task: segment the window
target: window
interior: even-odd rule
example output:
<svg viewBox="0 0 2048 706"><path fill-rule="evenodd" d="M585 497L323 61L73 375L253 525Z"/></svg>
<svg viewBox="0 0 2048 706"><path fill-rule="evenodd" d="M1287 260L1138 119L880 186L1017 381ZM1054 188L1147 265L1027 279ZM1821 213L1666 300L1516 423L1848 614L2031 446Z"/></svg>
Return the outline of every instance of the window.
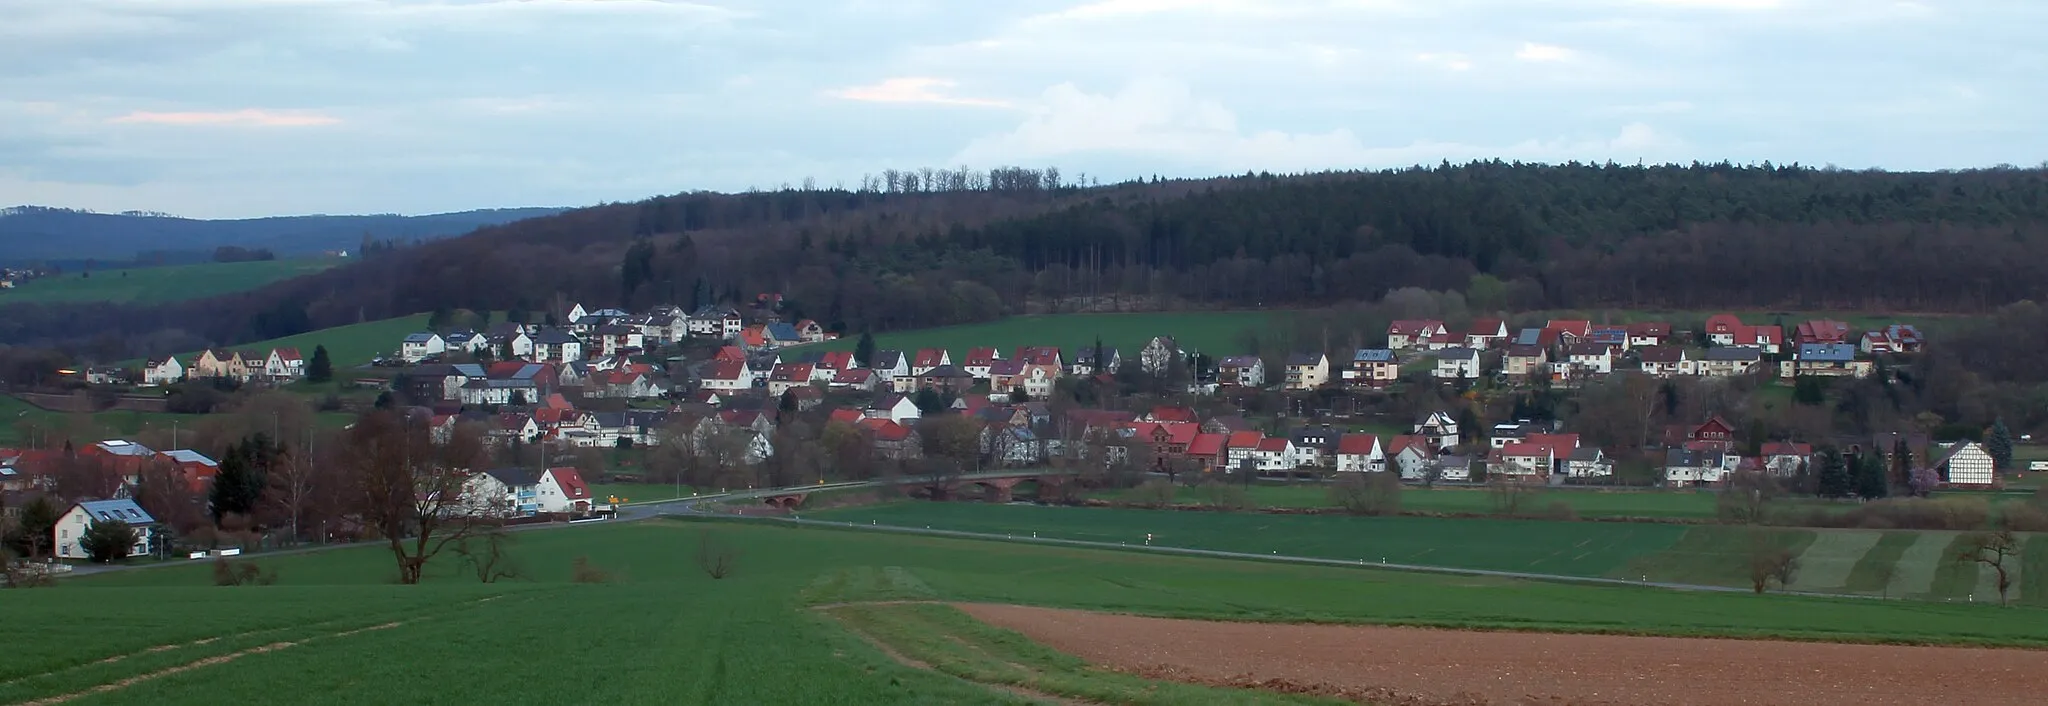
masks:
<svg viewBox="0 0 2048 706"><path fill-rule="evenodd" d="M60 530L60 539L68 539L68 530Z"/></svg>

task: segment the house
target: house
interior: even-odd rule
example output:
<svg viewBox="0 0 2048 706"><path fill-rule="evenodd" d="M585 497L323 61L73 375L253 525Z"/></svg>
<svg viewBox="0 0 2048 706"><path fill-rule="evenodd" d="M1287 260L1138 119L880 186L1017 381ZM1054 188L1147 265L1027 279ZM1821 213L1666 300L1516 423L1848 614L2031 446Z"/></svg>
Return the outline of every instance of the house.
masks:
<svg viewBox="0 0 2048 706"><path fill-rule="evenodd" d="M862 428L868 432L871 437L874 450L877 456L887 459L898 460L917 458L921 456L921 441L915 430L908 426L883 418L870 418L862 421Z"/></svg>
<svg viewBox="0 0 2048 706"><path fill-rule="evenodd" d="M557 329L545 329L533 335L534 352L533 356L537 361L560 363L573 362L584 359L584 351L582 341L570 333Z"/></svg>
<svg viewBox="0 0 2048 706"><path fill-rule="evenodd" d="M829 335L815 320L805 319L797 322L794 327L797 338L801 343L816 343L825 341Z"/></svg>
<svg viewBox="0 0 2048 706"><path fill-rule="evenodd" d="M86 370L85 377L86 382L91 385L113 385L128 384L132 382L132 377L127 369L116 366L91 366Z"/></svg>
<svg viewBox="0 0 2048 706"><path fill-rule="evenodd" d="M639 399L659 398L665 396L668 390L651 375L633 370L619 369L593 374L585 385L585 395L602 398Z"/></svg>
<svg viewBox="0 0 2048 706"><path fill-rule="evenodd" d="M1735 428L1728 422L1719 416L1714 416L1699 425L1670 425L1665 428L1663 442L1666 447L1680 447L1690 444L1714 444L1724 446L1732 445L1736 439Z"/></svg>
<svg viewBox="0 0 2048 706"><path fill-rule="evenodd" d="M1143 372L1157 376L1164 375L1172 361L1182 353L1175 339L1170 336L1158 336L1151 339L1140 352L1140 367Z"/></svg>
<svg viewBox="0 0 2048 706"><path fill-rule="evenodd" d="M408 334L402 341L400 349L400 356L405 362L416 363L432 355L440 354L446 351L446 344L444 339L436 333L430 332Z"/></svg>
<svg viewBox="0 0 2048 706"><path fill-rule="evenodd" d="M1383 448L1390 467L1399 471L1403 480L1421 481L1429 479L1430 465L1440 454L1431 439L1417 435L1398 435L1389 438Z"/></svg>
<svg viewBox="0 0 2048 706"><path fill-rule="evenodd" d="M533 340L524 327L518 324L508 322L494 326L490 332L484 335L487 343L497 357L504 359L527 359L533 356Z"/></svg>
<svg viewBox="0 0 2048 706"><path fill-rule="evenodd" d="M1023 347L1018 350L1014 358L1029 365L1047 366L1062 372L1065 370L1061 350L1057 347L1036 346L1038 347Z"/></svg>
<svg viewBox="0 0 2048 706"><path fill-rule="evenodd" d="M911 376L921 376L932 369L953 364L950 355L946 349L930 348L917 351L909 368Z"/></svg>
<svg viewBox="0 0 2048 706"><path fill-rule="evenodd" d="M701 389L727 392L753 389L757 376L750 368L746 361L715 360L708 363L699 374Z"/></svg>
<svg viewBox="0 0 2048 706"><path fill-rule="evenodd" d="M728 340L738 337L746 324L736 309L728 306L706 305L689 315L687 326L689 333L694 336L714 338Z"/></svg>
<svg viewBox="0 0 2048 706"><path fill-rule="evenodd" d="M1007 380L1009 385L1002 389L1015 389L1021 387L1029 398L1042 400L1051 396L1056 382L1063 370L1059 366L1024 362L1019 373Z"/></svg>
<svg viewBox="0 0 2048 706"><path fill-rule="evenodd" d="M1515 343L1508 346L1503 359L1503 372L1510 377L1523 378L1542 374L1549 361L1547 346Z"/></svg>
<svg viewBox="0 0 2048 706"><path fill-rule="evenodd" d="M273 348L265 360L265 375L272 380L291 380L305 377L305 361L297 348L293 347Z"/></svg>
<svg viewBox="0 0 2048 706"><path fill-rule="evenodd" d="M1295 429L1289 439L1294 446L1298 465L1308 467L1334 467L1336 451L1343 434L1329 424L1314 426L1305 426Z"/></svg>
<svg viewBox="0 0 2048 706"><path fill-rule="evenodd" d="M1290 438L1284 437L1269 437L1261 440L1250 456L1256 469L1262 472L1283 471L1294 471L1298 466L1297 454Z"/></svg>
<svg viewBox="0 0 2048 706"><path fill-rule="evenodd" d="M1474 321L1463 338L1462 344L1466 347L1482 350L1487 349L1505 340L1509 333L1504 321L1500 319L1482 318Z"/></svg>
<svg viewBox="0 0 2048 706"><path fill-rule="evenodd" d="M1596 478L1611 478L1614 474L1614 462L1606 456L1602 450L1596 447L1582 447L1573 450L1565 461L1565 475L1569 478L1579 479Z"/></svg>
<svg viewBox="0 0 2048 706"><path fill-rule="evenodd" d="M1449 412L1435 411L1417 421L1412 428L1412 435L1426 440L1431 450L1449 449L1458 446L1461 438L1459 424Z"/></svg>
<svg viewBox="0 0 2048 706"><path fill-rule="evenodd" d="M1295 390L1313 390L1321 388L1330 381L1330 364L1328 356L1320 352L1312 353L1298 353L1290 355L1286 362L1286 389Z"/></svg>
<svg viewBox="0 0 2048 706"><path fill-rule="evenodd" d="M906 423L919 419L923 413L910 398L902 395L884 395L871 402L864 411L864 415L869 418L881 418L900 423Z"/></svg>
<svg viewBox="0 0 2048 706"><path fill-rule="evenodd" d="M1695 366L1698 375L1713 377L1732 377L1756 373L1760 368L1762 357L1762 349L1755 346L1716 346L1708 350Z"/></svg>
<svg viewBox="0 0 2048 706"><path fill-rule="evenodd" d="M540 511L551 513L583 513L592 509L593 500L590 488L581 477L577 468L558 467L549 469L542 474L536 484L536 499Z"/></svg>
<svg viewBox="0 0 2048 706"><path fill-rule="evenodd" d="M1760 448L1762 468L1776 476L1787 477L1795 475L1809 463L1813 453L1811 444L1788 442L1767 442Z"/></svg>
<svg viewBox="0 0 2048 706"><path fill-rule="evenodd" d="M1795 341L1801 345L1812 344L1842 344L1848 342L1849 327L1847 323L1841 321L1825 319L1817 319L1800 323L1795 328L1794 333Z"/></svg>
<svg viewBox="0 0 2048 706"><path fill-rule="evenodd" d="M206 349L198 356L187 374L193 378L230 378L236 375L238 366L234 362L235 354L217 349Z"/></svg>
<svg viewBox="0 0 2048 706"><path fill-rule="evenodd" d="M457 330L443 337L447 351L458 352L473 355L491 348L489 337L481 333L465 330Z"/></svg>
<svg viewBox="0 0 2048 706"><path fill-rule="evenodd" d="M1343 372L1342 377L1347 384L1354 387L1383 387L1389 385L1399 377L1399 364L1392 349L1359 349L1354 352L1354 356L1350 366Z"/></svg>
<svg viewBox="0 0 2048 706"><path fill-rule="evenodd" d="M804 342L796 327L792 324L785 322L775 322L766 324L761 328L764 338L763 346L777 348L799 345Z"/></svg>
<svg viewBox="0 0 2048 706"><path fill-rule="evenodd" d="M1924 338L1915 326L1903 324L1893 324L1883 329L1865 332L1859 340L1858 344L1861 351L1866 354L1873 355L1901 353L1917 353L1924 349Z"/></svg>
<svg viewBox="0 0 2048 706"><path fill-rule="evenodd" d="M1667 322L1637 322L1627 326L1627 348L1632 349L1648 346L1662 346L1667 345L1672 337L1672 325Z"/></svg>
<svg viewBox="0 0 2048 706"><path fill-rule="evenodd" d="M1450 347L1437 352L1437 362L1435 370L1435 377L1448 380L1473 380L1478 378L1480 373L1480 361L1479 352L1475 349L1463 347Z"/></svg>
<svg viewBox="0 0 2048 706"><path fill-rule="evenodd" d="M1733 314L1722 313L1709 316L1703 326L1703 331L1709 343L1717 345L1736 345L1737 336L1749 337L1751 327L1745 324Z"/></svg>
<svg viewBox="0 0 2048 706"><path fill-rule="evenodd" d="M1616 349L1613 344L1598 342L1582 342L1568 347L1566 351L1568 364L1581 374L1604 375L1611 373Z"/></svg>
<svg viewBox="0 0 2048 706"><path fill-rule="evenodd" d="M866 361L870 369L876 373L879 385L893 388L896 379L910 377L910 360L902 351L890 350L876 351L873 361Z"/></svg>
<svg viewBox="0 0 2048 706"><path fill-rule="evenodd" d="M990 347L970 348L959 367L970 376L978 380L985 380L990 379L992 369L996 362L1003 360L998 349Z"/></svg>
<svg viewBox="0 0 2048 706"><path fill-rule="evenodd" d="M235 359L237 367L236 377L239 381L246 382L263 379L268 365L268 355L251 352L235 352Z"/></svg>
<svg viewBox="0 0 2048 706"><path fill-rule="evenodd" d="M1254 388L1263 387L1265 380L1265 370L1262 357L1254 356L1235 356L1222 359L1218 364L1218 376L1217 381L1219 385L1250 387Z"/></svg>
<svg viewBox="0 0 2048 706"><path fill-rule="evenodd" d="M1720 453L1682 448L1667 449L1663 470L1664 483L1671 487L1682 487L1719 482L1726 479L1732 469L1727 468Z"/></svg>
<svg viewBox="0 0 2048 706"><path fill-rule="evenodd" d="M1338 472L1380 472L1386 470L1386 459L1377 436L1372 434L1358 433L1348 433L1341 436L1336 447L1334 469Z"/></svg>
<svg viewBox="0 0 2048 706"><path fill-rule="evenodd" d="M809 385L812 381L813 364L807 363L784 363L773 367L768 378L767 389L769 396L779 396L793 387Z"/></svg>
<svg viewBox="0 0 2048 706"><path fill-rule="evenodd" d="M1543 330L1556 332L1557 342L1568 347L1589 340L1592 332L1592 323L1588 320L1548 320Z"/></svg>
<svg viewBox="0 0 2048 706"><path fill-rule="evenodd" d="M1438 320L1397 320L1390 323L1388 330L1388 348L1397 349L1426 348L1431 339L1449 335L1443 322Z"/></svg>
<svg viewBox="0 0 2048 706"><path fill-rule="evenodd" d="M996 465L1013 467L1037 464L1045 459L1046 446L1028 426L992 425L983 428L981 434L981 449Z"/></svg>
<svg viewBox="0 0 2048 706"><path fill-rule="evenodd" d="M1591 343L1604 344L1610 346L1616 355L1630 349L1628 330L1626 326L1607 326L1597 325L1592 327L1589 336L1583 343Z"/></svg>
<svg viewBox="0 0 2048 706"><path fill-rule="evenodd" d="M1781 377L1805 376L1850 377L1862 378L1868 375L1872 370L1870 361L1856 360L1857 347L1844 343L1800 344L1793 360L1781 363Z"/></svg>
<svg viewBox="0 0 2048 706"><path fill-rule="evenodd" d="M181 381L185 378L186 370L175 356L166 356L161 358L151 359L145 365L142 375L143 383L147 385L165 385L174 384Z"/></svg>
<svg viewBox="0 0 2048 706"><path fill-rule="evenodd" d="M1223 463L1225 468L1229 470L1243 469L1248 461L1256 465L1253 458L1259 446L1264 440L1264 435L1257 431L1245 430L1232 432L1225 438Z"/></svg>
<svg viewBox="0 0 2048 706"><path fill-rule="evenodd" d="M956 395L964 393L972 388L974 381L973 377L956 366L942 365L917 376L917 390L932 390L936 392Z"/></svg>
<svg viewBox="0 0 2048 706"><path fill-rule="evenodd" d="M75 504L59 518L55 528L55 557L61 559L84 559L89 558L81 543L88 529L93 523L119 521L127 523L136 532L136 542L130 549L130 555L146 555L150 553L156 521L134 501L129 499L83 501Z"/></svg>
<svg viewBox="0 0 2048 706"><path fill-rule="evenodd" d="M857 368L838 371L828 383L829 388L833 390L870 392L876 389L880 381L880 375L871 369Z"/></svg>
<svg viewBox="0 0 2048 706"><path fill-rule="evenodd" d="M500 468L474 474L465 481L463 492L467 514L474 516L516 517L534 515L541 511L538 499L540 474L530 469L514 468Z"/></svg>
<svg viewBox="0 0 2048 706"><path fill-rule="evenodd" d="M1734 337L1734 342L1729 345L1752 346L1757 347L1767 354L1775 355L1781 350L1783 341L1783 330L1776 326L1765 325L1749 327L1747 331Z"/></svg>
<svg viewBox="0 0 2048 706"><path fill-rule="evenodd" d="M1662 378L1695 374L1695 365L1688 350L1683 346L1651 345L1636 350L1641 370L1645 375Z"/></svg>
<svg viewBox="0 0 2048 706"><path fill-rule="evenodd" d="M1212 472L1226 467L1226 445L1229 438L1229 434L1201 432L1196 434L1186 450L1185 457L1205 473Z"/></svg>
<svg viewBox="0 0 2048 706"><path fill-rule="evenodd" d="M1951 486L1976 487L1991 487L1996 481L1995 461L1982 444L1970 441L1962 441L1950 445L1936 452L1932 466L1939 471L1943 480Z"/></svg>
<svg viewBox="0 0 2048 706"><path fill-rule="evenodd" d="M1524 441L1508 443L1496 450L1489 469L1491 475L1541 479L1548 477L1557 460L1551 445Z"/></svg>
<svg viewBox="0 0 2048 706"><path fill-rule="evenodd" d="M158 457L178 472L192 491L196 493L205 492L218 472L219 465L217 461L196 451L184 449L161 452Z"/></svg>
<svg viewBox="0 0 2048 706"><path fill-rule="evenodd" d="M1099 366L1096 360L1097 350L1093 347L1083 347L1076 351L1069 368L1069 374L1077 376L1116 372L1122 366L1122 360L1117 349L1110 347L1102 347L1101 354L1104 359Z"/></svg>

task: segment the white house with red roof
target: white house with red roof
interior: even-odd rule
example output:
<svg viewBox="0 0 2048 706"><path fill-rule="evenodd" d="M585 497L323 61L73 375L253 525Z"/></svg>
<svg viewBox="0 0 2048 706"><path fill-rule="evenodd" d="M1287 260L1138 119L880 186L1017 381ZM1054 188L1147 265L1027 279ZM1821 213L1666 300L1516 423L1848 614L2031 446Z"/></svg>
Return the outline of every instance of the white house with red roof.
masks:
<svg viewBox="0 0 2048 706"><path fill-rule="evenodd" d="M923 375L933 369L953 365L949 350L941 348L927 348L916 351L910 365L910 375L914 377Z"/></svg>
<svg viewBox="0 0 2048 706"><path fill-rule="evenodd" d="M809 385L813 380L814 365L809 363L782 363L773 367L768 378L767 393L772 396L780 395L794 387Z"/></svg>
<svg viewBox="0 0 2048 706"><path fill-rule="evenodd" d="M1299 466L1296 450L1290 438L1284 437L1269 437L1263 439L1251 455L1259 471L1293 471Z"/></svg>
<svg viewBox="0 0 2048 706"><path fill-rule="evenodd" d="M305 376L305 361L296 347L283 347L272 349L266 359L265 366L265 375L274 380L292 380Z"/></svg>
<svg viewBox="0 0 2048 706"><path fill-rule="evenodd" d="M1495 318L1484 318L1474 320L1463 339L1462 346L1484 350L1506 339L1509 333L1504 320Z"/></svg>
<svg viewBox="0 0 2048 706"><path fill-rule="evenodd" d="M985 380L990 378L992 369L997 361L1002 360L1001 351L995 348L974 348L969 350L961 366L962 370L975 380Z"/></svg>
<svg viewBox="0 0 2048 706"><path fill-rule="evenodd" d="M1390 323L1388 331L1388 348L1392 349L1425 348L1431 339L1448 335L1448 331L1443 322L1439 320L1397 320Z"/></svg>
<svg viewBox="0 0 2048 706"><path fill-rule="evenodd" d="M744 360L737 361L729 360L715 360L705 367L700 376L701 389L719 391L740 391L752 389L758 376Z"/></svg>
<svg viewBox="0 0 2048 706"><path fill-rule="evenodd" d="M546 470L535 485L537 507L543 512L565 513L590 511L593 505L592 492L576 468L558 467Z"/></svg>
<svg viewBox="0 0 2048 706"><path fill-rule="evenodd" d="M1338 472L1380 472L1386 470L1386 459L1377 435L1362 433L1352 433L1341 436L1337 445L1334 468Z"/></svg>

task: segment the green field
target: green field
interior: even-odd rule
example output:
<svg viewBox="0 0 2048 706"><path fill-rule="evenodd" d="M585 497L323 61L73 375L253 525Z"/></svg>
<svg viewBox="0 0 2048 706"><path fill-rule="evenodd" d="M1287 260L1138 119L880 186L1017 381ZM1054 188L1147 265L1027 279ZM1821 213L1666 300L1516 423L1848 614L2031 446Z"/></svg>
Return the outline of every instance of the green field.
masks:
<svg viewBox="0 0 2048 706"><path fill-rule="evenodd" d="M281 338L253 342L227 347L233 350L266 351L278 347L296 347L309 361L316 347L324 345L328 350L338 381L352 378L352 368L365 365L377 356L397 352L405 335L427 330L427 313L409 316L378 320L323 329ZM199 350L177 354L178 359L188 367L198 358Z"/></svg>
<svg viewBox="0 0 2048 706"><path fill-rule="evenodd" d="M1715 500L1713 494L1689 491L1645 491L1625 492L1529 490L1519 500L1524 513L1537 513L1553 503L1565 503L1580 517L1710 518L1715 517ZM1496 512L1495 495L1484 488L1405 488L1401 494L1401 506L1404 511L1418 512L1486 514ZM1324 508L1333 506L1328 485L1302 482L1294 485L1254 485L1247 489L1253 502L1261 507L1284 508ZM1182 490L1177 497L1177 502L1199 502L1199 491ZM1108 498L1128 496L1129 491L1112 491L1099 495Z"/></svg>
<svg viewBox="0 0 2048 706"><path fill-rule="evenodd" d="M19 702L96 691L93 702L147 704L274 702L286 683L293 703L810 703L889 704L1024 703L1020 695L980 685L1003 684L1100 703L1301 703L1290 696L1146 682L1097 669L971 619L935 601L1029 604L1165 616L1682 635L1763 636L1826 640L2048 646L2048 613L2028 608L1663 591L1141 554L841 530L654 520L520 533L514 550L527 578L484 586L438 560L424 586L391 586L391 557L376 547L260 559L281 577L276 586L217 588L204 565L175 566L72 579L55 589L9 592L0 610L16 653L0 667L0 702ZM691 561L706 531L737 549L738 569L724 581L707 578ZM572 583L571 562L580 556L611 574L609 583ZM872 638L945 674L904 666L872 646Z"/></svg>
<svg viewBox="0 0 2048 706"><path fill-rule="evenodd" d="M996 322L876 334L877 349L911 351L924 348L946 348L957 364L972 347L996 347L1007 357L1023 346L1058 346L1070 357L1076 350L1093 346L1098 338L1130 360L1153 336L1172 335L1182 349L1219 357L1244 353L1243 334L1246 330L1264 330L1290 314L1284 311L1234 311L1121 314L1073 314L1010 317ZM797 351L852 351L858 342L858 335L851 335L834 341L791 349Z"/></svg>
<svg viewBox="0 0 2048 706"><path fill-rule="evenodd" d="M1817 593L1873 595L1930 600L1995 600L1996 592L1981 568L1955 563L1961 532L1804 529L1648 523L1299 515L997 505L968 502L903 502L807 513L809 519L1143 545L1149 532L1156 546L1444 567L1736 587L1750 586L1749 561L1756 532L1761 531L1772 545L1795 551L1801 568L1790 589ZM2026 540L2025 549L2035 563L2048 561L2048 541ZM2013 595L2048 607L2048 590Z"/></svg>
<svg viewBox="0 0 2048 706"><path fill-rule="evenodd" d="M0 395L0 445L33 443L37 440L23 438L21 421L33 422L47 429L72 429L73 417L84 418L89 423L79 430L95 440L133 435L150 428L168 428L176 422L192 423L194 416L165 413L117 410L81 415L44 410L10 395ZM61 441L54 441L51 446L61 445Z"/></svg>
<svg viewBox="0 0 2048 706"><path fill-rule="evenodd" d="M341 259L321 258L182 265L91 272L89 277L82 273L69 273L30 281L14 289L0 290L0 303L113 302L163 302L204 298L256 289L275 282L321 271L347 262Z"/></svg>

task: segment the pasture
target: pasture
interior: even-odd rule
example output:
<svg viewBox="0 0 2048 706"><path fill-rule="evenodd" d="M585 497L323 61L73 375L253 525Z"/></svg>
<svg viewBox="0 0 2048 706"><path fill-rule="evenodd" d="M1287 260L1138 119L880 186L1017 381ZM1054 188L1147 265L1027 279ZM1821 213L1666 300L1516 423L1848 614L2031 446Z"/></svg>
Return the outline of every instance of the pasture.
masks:
<svg viewBox="0 0 2048 706"><path fill-rule="evenodd" d="M943 348L949 350L957 364L972 347L996 347L1011 357L1017 348L1027 346L1058 346L1069 356L1080 349L1092 347L1098 339L1130 360L1153 336L1172 335L1183 350L1219 357L1245 353L1244 332L1269 329L1289 315L1287 311L1229 311L1225 312L1186 312L1046 315L1009 317L995 322L875 334L877 349L911 351L924 348ZM800 353L814 351L852 351L858 343L858 332L837 340L789 349Z"/></svg>
<svg viewBox="0 0 2048 706"><path fill-rule="evenodd" d="M29 281L13 289L0 290L0 306L10 303L50 303L95 302L121 303L142 302L156 303L205 298L252 290L280 281L318 272L347 262L337 258L319 258L221 263L212 263L84 272L70 272Z"/></svg>
<svg viewBox="0 0 2048 706"><path fill-rule="evenodd" d="M1293 622L1336 622L1611 633L1779 637L1820 640L2048 646L2048 613L2024 608L1664 591L1170 556L847 530L661 520L518 533L512 554L525 571L522 579L480 585L448 556L435 561L423 586L391 586L391 556L378 547L256 558L280 577L274 586L214 587L205 565L179 565L68 579L58 588L8 592L0 618L16 650L0 670L0 703L91 693L94 702L166 704L275 701L280 683L290 685L293 702L345 704L420 700L450 703L1025 703L1027 694L1055 694L1110 703L1273 703L1275 694L1153 683L1100 670L945 610L903 615L864 613L861 605L878 601L940 601L1042 605L1162 616ZM710 579L691 561L707 532L736 549L737 570L723 581ZM572 582L572 562L581 556L610 575L603 583ZM937 672L900 663L869 640L926 660Z"/></svg>

